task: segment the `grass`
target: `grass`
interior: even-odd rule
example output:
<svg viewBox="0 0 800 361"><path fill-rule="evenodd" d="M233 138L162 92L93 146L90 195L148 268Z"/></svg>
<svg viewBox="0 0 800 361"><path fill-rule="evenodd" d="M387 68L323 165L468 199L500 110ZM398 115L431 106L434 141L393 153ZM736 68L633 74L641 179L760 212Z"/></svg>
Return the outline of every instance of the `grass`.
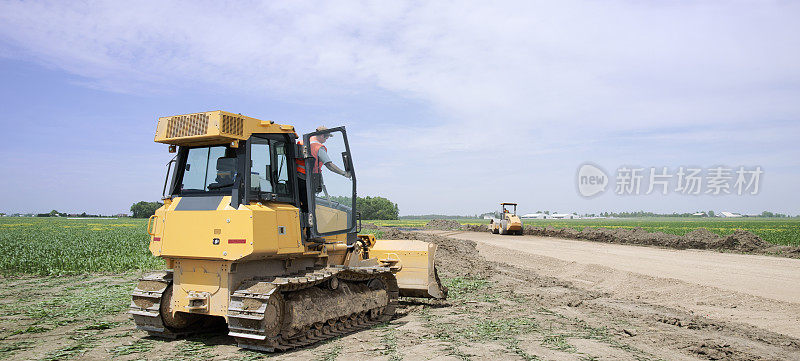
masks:
<svg viewBox="0 0 800 361"><path fill-rule="evenodd" d="M83 332L78 332L69 337L69 338L75 342L67 346L65 346L47 354L42 360L47 361L53 361L71 359L81 356L87 351L93 348L97 340L94 334Z"/></svg>
<svg viewBox="0 0 800 361"><path fill-rule="evenodd" d="M108 352L116 357L128 355L136 353L143 353L149 351L153 348L154 344L152 340L143 338L134 341L130 344L126 344L115 347Z"/></svg>
<svg viewBox="0 0 800 361"><path fill-rule="evenodd" d="M200 339L194 338L178 341L176 348L177 353L174 356L175 359L190 359L194 360L201 359L209 359L210 357L209 352L214 346L203 343Z"/></svg>
<svg viewBox="0 0 800 361"><path fill-rule="evenodd" d="M29 348L33 347L33 342L29 341L18 341L8 344L0 344L0 360L4 359L12 355L16 351L29 349Z"/></svg>
<svg viewBox="0 0 800 361"><path fill-rule="evenodd" d="M397 340L394 328L388 327L384 332L381 338L381 342L384 347L384 349L381 354L389 356L389 361L399 361L403 359L402 355L399 351L397 347Z"/></svg>
<svg viewBox="0 0 800 361"><path fill-rule="evenodd" d="M17 280L0 278L0 288L12 288L20 291L14 295L4 294L0 297L14 297L15 301L0 303L0 314L18 320L17 330L11 329L0 332L0 340L15 335L47 332L61 326L88 322L77 330L81 334L88 334L105 331L120 326L120 322L106 320L105 318L123 312L130 303L129 294L134 282L126 276L111 279L106 277L86 282L79 276L70 276L59 279L45 279L39 284L23 286L16 285ZM65 355L78 352L80 350L64 348ZM71 281L65 285L61 282L65 280Z"/></svg>
<svg viewBox="0 0 800 361"><path fill-rule="evenodd" d="M444 321L430 313L430 309L426 307L420 311L420 315L426 327L432 330L433 338L446 343L445 352L450 355L463 360L472 360L472 355L462 352L461 348L468 348L470 344L477 342L498 342L504 346L508 352L515 354L525 360L539 360L537 356L529 354L520 347L517 336L531 333L540 332L541 328L534 319L526 316L493 318L477 317L462 318ZM493 292L491 285L487 280L481 278L465 277L443 278L444 284L448 286L450 291L448 298L457 308L461 308L473 300L498 302L499 295ZM385 335L383 343L387 343Z"/></svg>
<svg viewBox="0 0 800 361"><path fill-rule="evenodd" d="M545 336L542 341L542 345L555 350L567 352L574 352L574 347L567 342L567 335L559 334L550 334Z"/></svg>
<svg viewBox="0 0 800 361"><path fill-rule="evenodd" d="M336 360L338 356L339 356L343 348L342 344L336 343L328 350L327 350L320 355L317 359L317 360L322 361L332 361Z"/></svg>
<svg viewBox="0 0 800 361"><path fill-rule="evenodd" d="M130 290L134 288L132 284L105 284L100 282L93 285L82 284L75 289L68 289L54 297L28 304L20 308L23 314L28 317L43 322L61 325L87 320L96 320L98 316L117 314L127 308L130 302ZM94 329L104 329L101 327L109 327L114 324L93 324Z"/></svg>
<svg viewBox="0 0 800 361"><path fill-rule="evenodd" d="M141 269L153 269L163 267L163 261L151 255L148 249L149 237L145 230L147 220L135 219L109 219L73 220L61 218L0 218L0 252L3 256L0 260L0 274L6 276L23 274L46 275L70 275L97 272L118 273Z"/></svg>
<svg viewBox="0 0 800 361"><path fill-rule="evenodd" d="M0 255L0 276L30 275L73 275L91 273L116 273L163 268L164 263L160 258L152 256L148 249L149 237L145 231L146 221L141 219L89 219L73 220L61 218L5 218L0 218ZM525 225L538 226L566 227L581 229L585 227L626 228L640 227L646 231L682 235L702 227L720 235L728 235L739 229L747 230L774 244L800 246L800 218L780 219L757 218L721 219L697 218L663 218L553 220L524 220ZM406 228L423 228L429 220L373 220L367 221L378 225ZM463 224L486 224L486 219L456 219ZM374 234L380 239L385 235L377 229Z"/></svg>
<svg viewBox="0 0 800 361"><path fill-rule="evenodd" d="M456 277L452 278L444 278L444 284L448 289L448 298L454 300L459 300L464 298L468 295L487 287L488 283L485 279L470 277ZM483 292L477 296L484 295Z"/></svg>
<svg viewBox="0 0 800 361"><path fill-rule="evenodd" d="M715 218L684 218L660 217L658 218L599 219L555 220L522 220L525 225L544 227L559 227L572 228L580 230L586 227L599 228L625 228L630 229L639 227L649 232L661 232L669 234L683 235L699 228L706 228L711 232L723 236L731 234L738 229L750 231L770 243L782 245L800 246L800 218L737 218L733 219ZM365 223L373 223L380 226L411 228L423 228L429 220L366 220ZM488 220L478 219L456 219L463 224L488 224Z"/></svg>

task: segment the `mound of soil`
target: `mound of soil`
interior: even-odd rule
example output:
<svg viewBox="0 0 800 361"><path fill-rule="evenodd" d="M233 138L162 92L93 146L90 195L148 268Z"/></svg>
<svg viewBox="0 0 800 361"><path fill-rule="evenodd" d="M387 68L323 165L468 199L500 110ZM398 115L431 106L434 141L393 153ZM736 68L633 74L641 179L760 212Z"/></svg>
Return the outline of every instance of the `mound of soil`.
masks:
<svg viewBox="0 0 800 361"><path fill-rule="evenodd" d="M622 244L645 245L681 249L723 250L765 254L796 258L800 258L800 247L781 246L773 245L747 230L736 230L733 234L726 236L717 235L704 228L698 228L682 236L657 232L649 232L639 227L631 229L619 228L600 228L586 227L582 230L571 228L524 226L524 234L528 235L554 237ZM463 225L461 229L470 231L487 232L486 225Z"/></svg>
<svg viewBox="0 0 800 361"><path fill-rule="evenodd" d="M441 277L472 277L485 278L492 274L492 269L490 264L481 256L478 253L475 242L450 238L438 235L413 232L408 232L389 227L380 227L384 232L384 239L402 239L419 240L435 244L437 245L436 265Z"/></svg>
<svg viewBox="0 0 800 361"><path fill-rule="evenodd" d="M462 225L463 230L479 232L482 231L488 231L486 230L488 229L486 225L484 225L466 224L468 225Z"/></svg>
<svg viewBox="0 0 800 361"><path fill-rule="evenodd" d="M462 225L458 221L452 220L434 219L430 221L424 226L427 228L442 230L462 230Z"/></svg>
<svg viewBox="0 0 800 361"><path fill-rule="evenodd" d="M362 229L377 229L379 228L376 224L372 223L362 223Z"/></svg>
<svg viewBox="0 0 800 361"><path fill-rule="evenodd" d="M721 240L714 248L731 249L747 252L760 251L770 247L772 245L751 232L741 230L736 230L733 234L729 235Z"/></svg>

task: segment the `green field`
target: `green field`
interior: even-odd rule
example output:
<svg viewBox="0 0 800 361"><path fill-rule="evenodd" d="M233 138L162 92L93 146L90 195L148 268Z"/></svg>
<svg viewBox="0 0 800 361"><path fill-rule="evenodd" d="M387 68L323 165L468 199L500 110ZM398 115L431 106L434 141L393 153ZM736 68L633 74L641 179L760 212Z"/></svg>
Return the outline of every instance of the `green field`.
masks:
<svg viewBox="0 0 800 361"><path fill-rule="evenodd" d="M23 274L46 275L72 275L93 272L120 273L139 270L160 268L164 265L162 260L152 256L147 248L149 238L145 230L146 220L136 219L99 219L75 220L60 218L0 218L0 275L6 276ZM774 219L758 218L736 219L658 218L635 219L555 220L525 220L525 225L581 228L588 227L629 228L640 227L651 232L658 231L671 234L681 235L701 227L720 235L732 234L737 228L747 230L774 244L800 246L800 219ZM422 228L429 220L374 220L365 222L386 226L410 228ZM461 224L485 224L489 221L480 219L457 219Z"/></svg>
<svg viewBox="0 0 800 361"><path fill-rule="evenodd" d="M147 220L137 219L101 219L73 220L62 218L0 218L0 274L5 275L25 274L56 275L79 274L89 272L100 272L119 273L134 270L161 268L164 264L162 260L151 255L148 249L149 237L145 230Z"/></svg>
<svg viewBox="0 0 800 361"><path fill-rule="evenodd" d="M640 227L649 232L661 232L669 234L683 235L698 228L705 228L712 232L723 236L731 234L738 229L747 230L757 235L766 241L776 244L783 245L800 246L800 218L740 218L736 219L678 218L666 217L662 218L603 219L551 220L523 220L524 225L544 227L548 226L557 227L568 227L581 230L585 227L624 228L631 228ZM372 223L381 226L416 228L424 227L429 220L368 220L364 223ZM488 224L488 220L474 219L455 219L461 224Z"/></svg>

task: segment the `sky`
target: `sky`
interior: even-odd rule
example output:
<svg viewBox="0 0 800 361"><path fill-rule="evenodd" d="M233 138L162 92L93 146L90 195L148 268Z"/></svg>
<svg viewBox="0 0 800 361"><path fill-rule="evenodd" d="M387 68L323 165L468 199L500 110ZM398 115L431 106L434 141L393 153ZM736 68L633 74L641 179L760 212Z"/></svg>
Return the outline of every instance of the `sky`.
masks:
<svg viewBox="0 0 800 361"><path fill-rule="evenodd" d="M152 142L158 117L220 109L295 126L301 134L320 126L347 126L361 196L384 196L399 204L400 214L478 214L496 209L501 201L518 201L522 213L543 210L584 213L642 210L667 213L706 210L758 213L767 210L800 215L800 28L800 3L787 1L498 1L358 2L250 1L122 2L4 1L0 3L0 107L3 111L0 150L0 212L44 212L52 210L109 214L127 212L134 201L160 199L169 155L166 145ZM663 169L674 175L681 166L708 170L719 166L730 169L762 167L758 194L680 194L671 183L668 194L616 194L620 168ZM577 171L586 162L599 166L610 177L608 190L590 198L579 195Z"/></svg>

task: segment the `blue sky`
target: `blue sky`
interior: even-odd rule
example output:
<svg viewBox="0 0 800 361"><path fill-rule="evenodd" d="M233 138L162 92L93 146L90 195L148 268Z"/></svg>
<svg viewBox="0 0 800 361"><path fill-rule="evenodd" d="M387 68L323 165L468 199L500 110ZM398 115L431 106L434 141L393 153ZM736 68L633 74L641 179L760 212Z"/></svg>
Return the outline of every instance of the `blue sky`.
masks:
<svg viewBox="0 0 800 361"><path fill-rule="evenodd" d="M653 2L631 1L591 2L338 2L327 4L299 2L141 2L135 7L119 2L0 2L0 105L6 115L2 119L0 212L71 211L124 213L134 201L159 199L168 155L166 146L152 143L157 117L219 109L294 125L302 132L321 124L348 126L362 195L383 195L400 204L401 214L443 213L472 214L494 209L499 201L516 200L524 212L539 210L597 212L610 210L689 211L713 209L749 213L771 210L800 215L800 150L796 139L800 132L800 5L793 2ZM612 172L621 166L664 167L761 166L765 171L758 196L679 195L617 196L610 191L589 200L578 196L574 172L583 162L593 162Z"/></svg>

